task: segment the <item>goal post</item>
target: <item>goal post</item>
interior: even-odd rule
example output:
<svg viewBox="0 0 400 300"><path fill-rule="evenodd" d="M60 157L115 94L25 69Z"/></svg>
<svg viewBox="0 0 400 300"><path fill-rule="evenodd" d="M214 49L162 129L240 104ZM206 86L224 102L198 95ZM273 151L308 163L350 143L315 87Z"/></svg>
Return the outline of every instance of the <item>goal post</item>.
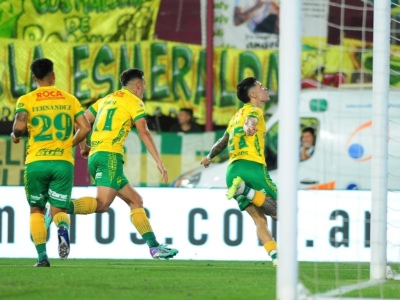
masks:
<svg viewBox="0 0 400 300"><path fill-rule="evenodd" d="M373 56L373 90L372 131L374 146L372 150L371 167L371 249L370 276L371 279L386 279L387 247L387 223L388 165L388 121L390 58L390 25L391 19L390 12L391 0L374 0L374 7Z"/></svg>
<svg viewBox="0 0 400 300"><path fill-rule="evenodd" d="M300 84L301 18L301 0L282 0L280 10L280 21L279 62L279 117L280 121L278 147L278 181L282 186L279 191L279 203L278 216L279 220L278 231L278 241L279 261L277 273L277 300L292 300L297 299L298 267L297 256L297 205L299 141L298 133L299 115Z"/></svg>

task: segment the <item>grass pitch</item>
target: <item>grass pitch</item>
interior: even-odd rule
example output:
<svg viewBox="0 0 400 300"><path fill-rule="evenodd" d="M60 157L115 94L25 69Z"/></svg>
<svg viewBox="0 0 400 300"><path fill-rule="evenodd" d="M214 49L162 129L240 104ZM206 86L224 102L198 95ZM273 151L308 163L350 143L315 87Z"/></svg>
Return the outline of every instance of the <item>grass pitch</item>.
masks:
<svg viewBox="0 0 400 300"><path fill-rule="evenodd" d="M270 262L214 261L193 261L171 260L167 261L149 260L84 260L72 259L63 261L58 259L51 259L51 268L33 268L34 259L0 259L0 299L55 299L59 300L68 299L142 299L264 299L275 299L276 271ZM361 280L368 280L369 272L369 264L300 263L299 278L312 293L321 293L335 288L342 285L354 284ZM400 298L400 281L387 281L384 285L353 292L352 296L375 297L389 299Z"/></svg>

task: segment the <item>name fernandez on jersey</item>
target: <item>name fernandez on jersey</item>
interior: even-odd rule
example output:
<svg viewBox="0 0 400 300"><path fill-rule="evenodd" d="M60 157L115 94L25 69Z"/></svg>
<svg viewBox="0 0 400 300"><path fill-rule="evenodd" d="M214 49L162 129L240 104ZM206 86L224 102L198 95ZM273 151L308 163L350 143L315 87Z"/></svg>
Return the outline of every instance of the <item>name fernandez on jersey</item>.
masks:
<svg viewBox="0 0 400 300"><path fill-rule="evenodd" d="M42 111L51 110L71 110L72 108L72 106L70 105L46 105L42 106L32 107L32 112Z"/></svg>

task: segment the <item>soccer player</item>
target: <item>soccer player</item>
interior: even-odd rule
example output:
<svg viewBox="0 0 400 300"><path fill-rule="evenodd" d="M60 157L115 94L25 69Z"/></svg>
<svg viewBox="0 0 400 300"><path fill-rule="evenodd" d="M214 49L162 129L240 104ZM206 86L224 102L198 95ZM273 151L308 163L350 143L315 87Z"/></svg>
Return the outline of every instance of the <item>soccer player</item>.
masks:
<svg viewBox="0 0 400 300"><path fill-rule="evenodd" d="M145 108L142 100L146 89L143 70L135 69L128 69L121 74L120 79L123 88L99 100L86 110L85 114L89 122L93 124L91 139L91 150L84 141L80 144L82 157L87 158L89 152L88 167L97 187L97 197L83 197L71 202L69 213L80 214L89 214L95 212L101 213L106 211L117 196L127 203L130 208L131 221L149 246L151 256L156 259L161 258L168 259L174 257L179 250L169 248L165 245L158 243L148 218L143 207L143 201L140 195L129 183L123 172L123 147L125 140L133 125L135 125L139 136L156 162L164 183L168 181L167 172L159 155L147 126Z"/></svg>
<svg viewBox="0 0 400 300"><path fill-rule="evenodd" d="M266 130L263 114L261 109L265 103L269 101L269 96L267 91L255 77L249 77L240 82L237 86L237 96L244 104L242 108L237 111L230 121L226 131L221 139L214 144L209 154L202 159L201 163L206 167L210 165L212 158L221 153L224 148L228 146L230 163L227 170L226 181L228 187L228 191L227 195L228 199L235 198L241 211L246 211L253 219L255 223L258 237L272 260L273 265L277 267L277 245L272 236L268 228L265 214L270 215L276 219L276 208L277 190L276 186L269 176L266 166L264 151L264 137Z"/></svg>
<svg viewBox="0 0 400 300"><path fill-rule="evenodd" d="M73 167L74 161L72 148L84 139L91 129L90 125L77 98L53 86L55 82L55 74L53 70L53 62L45 58L41 58L34 61L30 67L33 74L33 79L38 85L37 89L19 98L16 105L16 112L11 135L13 143L19 143L22 136L27 129L29 135L25 165L24 182L27 199L30 206L30 232L38 254L38 260L34 267L50 267L46 249L47 230L44 221L45 203L50 202L50 212L58 229L59 255L62 259L67 259L70 249L68 232L70 220L67 213L73 182ZM78 126L74 135L74 124Z"/></svg>

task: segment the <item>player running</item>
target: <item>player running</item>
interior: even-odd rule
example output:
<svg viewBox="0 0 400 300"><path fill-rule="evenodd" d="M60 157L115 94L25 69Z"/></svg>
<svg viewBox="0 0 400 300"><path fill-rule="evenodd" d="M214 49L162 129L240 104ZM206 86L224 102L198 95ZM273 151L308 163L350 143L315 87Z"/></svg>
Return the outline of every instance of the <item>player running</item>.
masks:
<svg viewBox="0 0 400 300"><path fill-rule="evenodd" d="M261 109L265 103L269 101L269 96L266 89L254 77L249 77L240 82L237 86L237 97L245 104L233 117L230 121L224 136L214 144L209 154L202 159L201 163L206 167L210 165L212 158L218 155L228 145L230 163L227 170L226 181L228 188L227 199L235 198L241 211L247 211L254 221L257 229L257 236L271 258L274 266L277 266L277 245L268 229L267 223L266 214L276 218L276 208L277 190L276 186L269 176L266 166L264 151L264 137L266 130L263 114Z"/></svg>
<svg viewBox="0 0 400 300"><path fill-rule="evenodd" d="M81 143L81 155L86 158L89 156L88 167L97 187L97 197L83 197L71 202L69 213L78 214L89 214L95 212L101 213L107 211L117 195L130 206L131 220L137 230L149 246L151 256L156 259L161 258L168 259L174 257L179 251L158 243L143 207L143 201L140 195L129 183L123 172L123 147L125 140L133 125L135 125L139 136L156 162L164 183L168 182L168 175L156 148L145 119L146 114L144 104L142 100L146 89L143 70L135 69L130 69L123 72L120 77L123 88L99 100L86 110L85 114L89 122L93 124L91 139L91 149L86 144L86 140Z"/></svg>
<svg viewBox="0 0 400 300"><path fill-rule="evenodd" d="M45 58L41 58L34 61L30 67L33 74L33 79L38 85L37 89L19 98L17 102L15 118L11 135L12 141L16 144L20 142L20 138L27 129L29 136L25 164L24 183L28 202L30 206L30 232L38 254L38 260L34 267L50 267L46 249L47 230L45 226L44 217L45 205L49 201L51 214L58 229L59 255L62 259L67 259L70 249L68 232L70 221L67 213L73 184L73 167L74 161L72 148L84 139L91 130L90 125L77 98L53 86L55 82L55 74L53 70L53 62ZM74 125L78 126L74 136Z"/></svg>

